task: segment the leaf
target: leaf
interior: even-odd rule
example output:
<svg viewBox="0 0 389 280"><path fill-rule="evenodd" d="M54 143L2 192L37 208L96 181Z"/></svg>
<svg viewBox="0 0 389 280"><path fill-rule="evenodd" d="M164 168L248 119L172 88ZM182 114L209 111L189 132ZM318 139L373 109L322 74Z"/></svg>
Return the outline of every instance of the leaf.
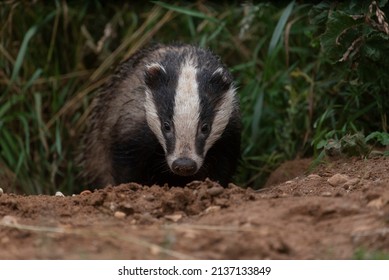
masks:
<svg viewBox="0 0 389 280"><path fill-rule="evenodd" d="M281 37L285 26L288 19L293 9L295 2L296 1L292 1L285 9L282 14L278 22L272 35L271 41L270 42L268 51L268 55L272 53L280 40Z"/></svg>
<svg viewBox="0 0 389 280"><path fill-rule="evenodd" d="M38 28L39 27L35 25L30 28L27 32L24 37L18 54L15 63L12 73L10 83L11 84L13 83L18 75L23 63L26 52L27 52L28 44L32 37L36 34Z"/></svg>
<svg viewBox="0 0 389 280"><path fill-rule="evenodd" d="M373 132L366 137L366 142L370 141L370 140L374 139L380 143L380 144L384 146L388 146L389 144L389 133L385 132L381 132L375 131L377 132Z"/></svg>
<svg viewBox="0 0 389 280"><path fill-rule="evenodd" d="M209 16L201 12L194 10L177 6L175 5L171 5L164 2L158 1L152 1L152 3L153 3L169 10L170 10L183 14L193 17L195 17L209 20L216 23L220 21L214 17Z"/></svg>
<svg viewBox="0 0 389 280"><path fill-rule="evenodd" d="M255 86L253 92L258 92L257 97L257 99L254 106L254 111L252 125L252 131L253 137L255 140L259 133L259 130L260 122L263 110L263 106L264 94L262 87L261 89L259 83L255 83Z"/></svg>
<svg viewBox="0 0 389 280"><path fill-rule="evenodd" d="M308 14L309 16L310 22L311 24L320 26L325 25L325 24L327 21L331 4L327 1L325 1L312 7Z"/></svg>
<svg viewBox="0 0 389 280"><path fill-rule="evenodd" d="M10 81L9 86L15 81L18 75L24 61L24 58L26 54L28 49L28 45L33 36L35 35L38 30L39 27L52 19L56 13L56 11L52 11L54 12L49 13L40 23L33 26L27 31L24 37L20 48L15 62Z"/></svg>
<svg viewBox="0 0 389 280"><path fill-rule="evenodd" d="M327 27L325 33L321 35L320 40L323 50L327 55L334 63L338 61L352 44L359 36L358 28L364 23L364 19L362 18L355 19L350 15L342 11L333 11L328 18Z"/></svg>
<svg viewBox="0 0 389 280"><path fill-rule="evenodd" d="M41 68L38 68L34 73L29 80L25 85L23 88L23 91L27 90L40 76L42 73L43 72Z"/></svg>

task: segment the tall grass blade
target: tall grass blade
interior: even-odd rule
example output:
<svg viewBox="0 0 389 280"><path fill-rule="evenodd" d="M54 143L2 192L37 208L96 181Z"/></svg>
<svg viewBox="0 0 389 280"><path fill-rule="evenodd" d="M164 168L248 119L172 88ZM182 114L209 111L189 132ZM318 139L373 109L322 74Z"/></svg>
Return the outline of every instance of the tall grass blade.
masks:
<svg viewBox="0 0 389 280"><path fill-rule="evenodd" d="M292 1L285 9L282 14L276 26L269 44L268 52L268 56L269 55L273 52L281 38L284 29L287 21L293 10L294 5L296 1Z"/></svg>
<svg viewBox="0 0 389 280"><path fill-rule="evenodd" d="M38 28L39 27L35 25L30 28L25 35L23 40L18 54L15 62L11 77L9 86L15 81L18 76L20 70L22 66L27 50L29 42L34 35L36 34Z"/></svg>
<svg viewBox="0 0 389 280"><path fill-rule="evenodd" d="M29 80L25 85L23 88L23 91L25 91L30 88L33 84L41 75L43 71L41 68L38 68L34 73Z"/></svg>
<svg viewBox="0 0 389 280"><path fill-rule="evenodd" d="M257 94L257 98L254 107L253 119L252 124L252 137L255 141L257 139L259 132L261 116L262 116L263 109L264 93L263 88L260 87L259 82L256 82L253 90L253 94Z"/></svg>
<svg viewBox="0 0 389 280"><path fill-rule="evenodd" d="M169 4L159 1L152 1L152 3L154 3L164 8L183 14L193 17L198 18L205 19L215 23L219 22L219 20L213 17L207 15L201 12L187 8L185 8Z"/></svg>

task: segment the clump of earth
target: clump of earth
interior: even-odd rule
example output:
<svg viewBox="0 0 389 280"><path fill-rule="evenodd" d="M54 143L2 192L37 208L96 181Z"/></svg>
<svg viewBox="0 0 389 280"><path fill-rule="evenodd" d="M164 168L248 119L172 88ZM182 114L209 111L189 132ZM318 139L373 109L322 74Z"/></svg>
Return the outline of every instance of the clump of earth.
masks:
<svg viewBox="0 0 389 280"><path fill-rule="evenodd" d="M154 186L144 186L132 183L83 192L74 196L18 195L6 192L0 193L0 259L351 259L360 257L389 256L389 160L384 157L369 159L350 158L327 162L308 172L310 161L305 159L286 163L274 172L264 189L254 190L230 184L228 188L223 188L213 181L194 182L184 187Z"/></svg>

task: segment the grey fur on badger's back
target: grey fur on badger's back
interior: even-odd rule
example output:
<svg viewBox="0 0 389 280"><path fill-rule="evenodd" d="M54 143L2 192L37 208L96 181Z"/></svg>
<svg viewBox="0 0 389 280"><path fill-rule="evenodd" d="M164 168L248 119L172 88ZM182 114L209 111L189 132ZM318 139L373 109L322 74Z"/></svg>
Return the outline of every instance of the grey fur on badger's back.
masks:
<svg viewBox="0 0 389 280"><path fill-rule="evenodd" d="M115 185L128 182L136 182L147 185L167 183L172 186L182 186L194 180L203 180L207 177L225 186L229 183L236 168L240 151L240 124L239 107L231 74L218 58L209 51L189 45L156 45L138 52L121 64L109 80L100 90L93 102L93 110L88 123L88 131L85 136L82 162L84 175L92 187L101 187L111 184Z"/></svg>

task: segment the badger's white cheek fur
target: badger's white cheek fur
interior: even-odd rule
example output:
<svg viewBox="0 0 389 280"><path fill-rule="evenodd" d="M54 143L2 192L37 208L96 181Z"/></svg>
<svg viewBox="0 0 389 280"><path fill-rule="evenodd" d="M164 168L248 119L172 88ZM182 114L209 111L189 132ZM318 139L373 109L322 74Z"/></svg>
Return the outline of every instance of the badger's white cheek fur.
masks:
<svg viewBox="0 0 389 280"><path fill-rule="evenodd" d="M200 102L196 77L197 71L192 61L187 61L181 68L178 77L178 81L175 96L175 103L173 119L175 130L175 145L174 150L171 154L167 155L167 163L174 173L172 166L174 161L180 158L188 158L196 162L196 173L201 166L202 166L203 160L202 156L197 155L195 146L196 136L200 113Z"/></svg>
<svg viewBox="0 0 389 280"><path fill-rule="evenodd" d="M230 88L224 95L216 112L213 122L211 131L209 136L206 141L204 149L205 153L211 148L216 141L220 138L224 131L230 119L232 113L234 109L237 105L235 103L235 95L236 93L234 88Z"/></svg>
<svg viewBox="0 0 389 280"><path fill-rule="evenodd" d="M147 90L146 91L145 108L146 120L151 130L156 136L158 140L162 146L165 152L167 151L165 139L161 130L161 125L157 110L151 93Z"/></svg>

